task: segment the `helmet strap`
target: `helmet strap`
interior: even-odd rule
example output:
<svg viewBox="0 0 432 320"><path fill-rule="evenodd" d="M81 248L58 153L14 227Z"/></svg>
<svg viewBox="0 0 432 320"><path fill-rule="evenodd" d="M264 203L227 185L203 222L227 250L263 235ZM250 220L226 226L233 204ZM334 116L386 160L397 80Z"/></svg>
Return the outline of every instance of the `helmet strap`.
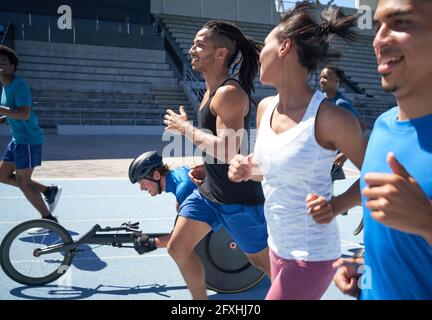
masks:
<svg viewBox="0 0 432 320"><path fill-rule="evenodd" d="M151 181L157 183L158 187L158 194L161 194L162 190L161 183L161 178L158 180L153 179L148 177L145 177L143 178Z"/></svg>

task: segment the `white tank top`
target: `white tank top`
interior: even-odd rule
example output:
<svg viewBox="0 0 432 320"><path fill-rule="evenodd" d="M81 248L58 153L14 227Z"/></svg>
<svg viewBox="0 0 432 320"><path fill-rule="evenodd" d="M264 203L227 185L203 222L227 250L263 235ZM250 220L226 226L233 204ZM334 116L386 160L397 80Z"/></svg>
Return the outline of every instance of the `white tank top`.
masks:
<svg viewBox="0 0 432 320"><path fill-rule="evenodd" d="M262 183L265 199L265 214L269 236L268 243L271 250L284 259L292 259L310 261L319 261L335 259L340 257L340 239L337 223L334 218L330 224L317 224L307 212L305 199L308 193L315 193L323 196L327 199L331 199L331 180L330 171L337 151L326 150L317 143L315 136L315 121L318 109L325 97L320 91L316 91L312 98L302 119L296 126L280 134L276 134L270 126L272 115L279 102L279 96L275 97L274 101L265 111L260 122L259 131L255 147L254 156L260 165L260 169L264 176Z"/></svg>

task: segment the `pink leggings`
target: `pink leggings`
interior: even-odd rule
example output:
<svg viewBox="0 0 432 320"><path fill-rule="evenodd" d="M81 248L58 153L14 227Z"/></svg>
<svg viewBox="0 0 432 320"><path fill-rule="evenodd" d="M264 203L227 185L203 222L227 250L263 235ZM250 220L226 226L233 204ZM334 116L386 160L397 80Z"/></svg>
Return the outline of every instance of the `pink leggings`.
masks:
<svg viewBox="0 0 432 320"><path fill-rule="evenodd" d="M319 300L326 291L331 283L336 270L332 268L332 263L336 260L318 261L312 261L290 260L282 259L269 249L270 253L271 270L272 284L266 297L266 300Z"/></svg>

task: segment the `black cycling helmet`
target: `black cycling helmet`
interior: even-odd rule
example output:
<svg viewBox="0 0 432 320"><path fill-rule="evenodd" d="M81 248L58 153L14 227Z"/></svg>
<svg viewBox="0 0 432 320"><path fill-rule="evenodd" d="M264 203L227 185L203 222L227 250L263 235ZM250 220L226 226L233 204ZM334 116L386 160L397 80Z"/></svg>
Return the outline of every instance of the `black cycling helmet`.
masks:
<svg viewBox="0 0 432 320"><path fill-rule="evenodd" d="M129 178L132 184L133 184L146 177L146 178L152 181L154 180L147 177L154 169L161 167L163 163L162 160L162 156L158 155L156 151L149 151L142 154L132 161L129 168Z"/></svg>

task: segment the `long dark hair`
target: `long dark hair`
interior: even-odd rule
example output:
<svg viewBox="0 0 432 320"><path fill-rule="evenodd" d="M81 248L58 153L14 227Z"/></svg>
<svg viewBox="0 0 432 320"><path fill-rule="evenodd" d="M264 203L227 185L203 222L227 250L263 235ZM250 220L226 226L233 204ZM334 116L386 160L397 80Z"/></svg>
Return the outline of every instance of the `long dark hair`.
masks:
<svg viewBox="0 0 432 320"><path fill-rule="evenodd" d="M352 28L356 26L357 16L353 15L346 16L341 9L331 6L321 12L321 16L319 20L315 19L312 11L316 6L308 2L298 2L294 8L285 13L281 17L281 22L278 26L279 31L278 36L280 41L287 39L291 40L298 54L300 64L310 72L314 71L320 63L325 63L331 58L339 58L341 53L329 49L330 40L333 35L337 35L349 43L353 41L357 38L357 34Z"/></svg>
<svg viewBox="0 0 432 320"><path fill-rule="evenodd" d="M254 91L254 86L253 82L258 72L259 64L259 55L262 48L262 44L244 35L240 29L232 23L221 20L212 20L204 24L203 28L206 28L212 31L211 39L215 42L217 46L227 48L229 52L227 62L227 66L235 71L240 64L240 67L238 71L234 76L238 76L240 85L250 97L251 92ZM241 57L234 63L239 53L241 53Z"/></svg>

